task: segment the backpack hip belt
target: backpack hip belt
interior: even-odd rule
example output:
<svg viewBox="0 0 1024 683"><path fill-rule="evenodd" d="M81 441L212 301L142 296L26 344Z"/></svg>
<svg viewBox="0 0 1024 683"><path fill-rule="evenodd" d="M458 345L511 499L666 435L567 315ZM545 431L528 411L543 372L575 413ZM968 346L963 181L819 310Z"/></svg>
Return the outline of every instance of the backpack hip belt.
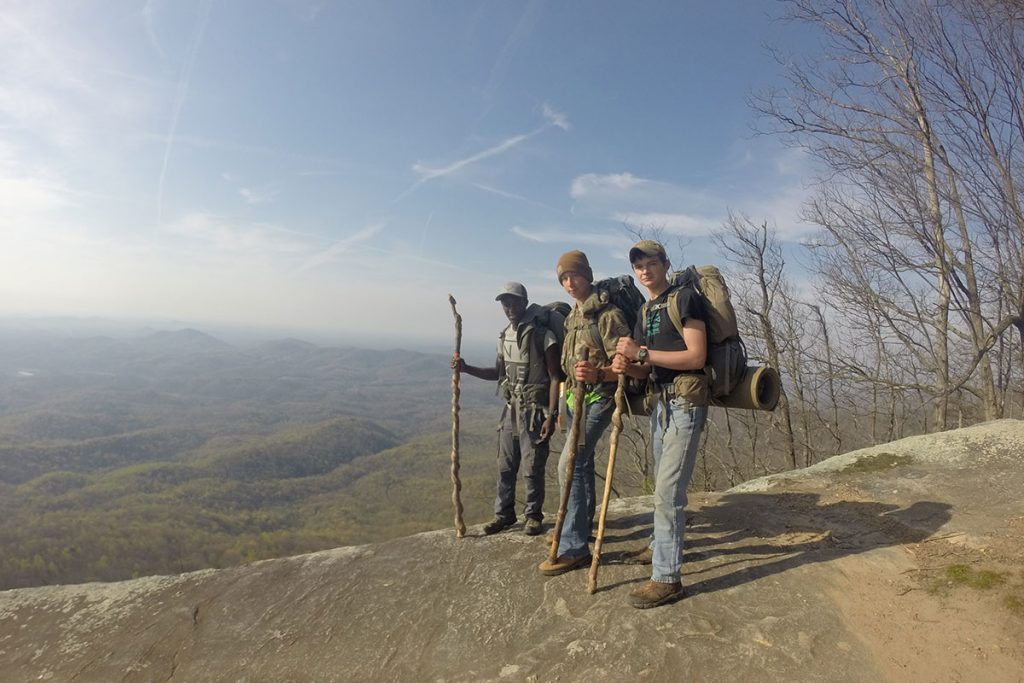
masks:
<svg viewBox="0 0 1024 683"><path fill-rule="evenodd" d="M510 403L515 402L520 405L526 407L546 407L548 400L550 384L520 384L511 386L507 400Z"/></svg>

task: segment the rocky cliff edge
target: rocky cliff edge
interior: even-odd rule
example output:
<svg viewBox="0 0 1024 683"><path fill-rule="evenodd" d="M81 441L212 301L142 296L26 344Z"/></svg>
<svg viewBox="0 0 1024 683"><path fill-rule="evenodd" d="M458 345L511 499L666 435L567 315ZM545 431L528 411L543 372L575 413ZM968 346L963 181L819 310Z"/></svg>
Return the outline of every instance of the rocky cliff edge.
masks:
<svg viewBox="0 0 1024 683"><path fill-rule="evenodd" d="M586 592L586 570L546 579L535 568L548 552L542 537L525 537L517 528L487 538L474 526L463 540L446 529L372 545L343 548L234 568L105 584L47 587L0 592L0 677L4 681L528 681L631 680L676 681L1024 681L1024 422L1006 419L952 432L910 438L836 457L806 469L751 481L724 493L690 495L683 601L641 612L626 605L624 596L648 577L648 568L623 564L623 553L642 545L650 530L650 498L620 499L611 506L597 593Z"/></svg>

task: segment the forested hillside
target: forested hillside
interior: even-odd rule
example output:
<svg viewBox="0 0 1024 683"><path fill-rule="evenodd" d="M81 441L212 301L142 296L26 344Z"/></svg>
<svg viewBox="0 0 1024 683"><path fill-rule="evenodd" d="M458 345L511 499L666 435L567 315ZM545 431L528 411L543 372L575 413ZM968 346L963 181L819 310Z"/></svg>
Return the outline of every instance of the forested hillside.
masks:
<svg viewBox="0 0 1024 683"><path fill-rule="evenodd" d="M446 357L405 352L323 348L292 339L239 349L195 330L155 333L137 339L77 338L5 333L0 344L0 588L109 579L214 567L390 537L450 524L450 371ZM482 382L464 386L463 477L467 520L481 521L490 511L495 403L492 386Z"/></svg>

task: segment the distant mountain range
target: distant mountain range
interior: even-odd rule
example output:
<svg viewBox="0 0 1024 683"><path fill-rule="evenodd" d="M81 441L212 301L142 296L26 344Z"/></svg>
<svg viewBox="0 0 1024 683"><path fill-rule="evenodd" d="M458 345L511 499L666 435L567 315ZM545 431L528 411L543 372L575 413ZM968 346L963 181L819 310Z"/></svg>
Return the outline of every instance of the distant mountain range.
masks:
<svg viewBox="0 0 1024 683"><path fill-rule="evenodd" d="M293 338L236 346L193 328L122 338L107 336L76 337L29 331L0 331L0 548L0 587L114 578L216 566L418 531L443 523L451 517L449 481L451 374L447 355L395 350L323 347ZM464 456L467 515L481 518L489 509L495 422L500 405L492 384L468 378L462 390Z"/></svg>

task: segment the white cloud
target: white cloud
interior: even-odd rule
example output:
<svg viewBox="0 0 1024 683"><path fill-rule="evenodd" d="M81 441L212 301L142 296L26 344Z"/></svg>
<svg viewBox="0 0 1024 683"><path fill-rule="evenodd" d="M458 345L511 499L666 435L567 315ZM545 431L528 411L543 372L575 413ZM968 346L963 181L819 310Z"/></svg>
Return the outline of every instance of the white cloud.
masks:
<svg viewBox="0 0 1024 683"><path fill-rule="evenodd" d="M157 0L146 0L141 12L147 37L151 46L158 55L161 61L166 60L166 56L162 48L157 32L157 22L159 10L159 4Z"/></svg>
<svg viewBox="0 0 1024 683"><path fill-rule="evenodd" d="M5 214L8 219L14 216L22 216L28 213L37 213L51 211L68 206L70 202L66 189L58 182L43 178L21 177L0 177L0 213Z"/></svg>
<svg viewBox="0 0 1024 683"><path fill-rule="evenodd" d="M774 195L767 197L753 197L742 203L737 203L729 208L740 210L757 223L766 220L775 225L779 238L785 241L799 240L815 230L815 226L806 223L799 216L810 192L799 181L782 186Z"/></svg>
<svg viewBox="0 0 1024 683"><path fill-rule="evenodd" d="M811 160L807 152L802 148L792 147L794 148L786 148L777 154L775 164L776 168L780 174L791 176L803 177L807 175Z"/></svg>
<svg viewBox="0 0 1024 683"><path fill-rule="evenodd" d="M508 67L519 47L532 32L543 11L543 4L536 2L525 3L518 21L501 48L497 55L486 82L481 92L481 97L484 113L489 112L494 103L496 95L505 79Z"/></svg>
<svg viewBox="0 0 1024 683"><path fill-rule="evenodd" d="M606 233L594 233L580 232L578 228L564 227L548 228L540 230L529 230L517 225L511 228L512 233L528 241L544 244L559 243L566 243L613 248L628 247L630 242L628 236Z"/></svg>
<svg viewBox="0 0 1024 683"><path fill-rule="evenodd" d="M497 155L507 151L536 134L537 130L535 132L514 136L506 139L496 145L470 156L456 161L442 167L429 167L419 162L413 165L412 169L420 177L418 183L422 183L437 178L451 175L472 164Z"/></svg>
<svg viewBox="0 0 1024 683"><path fill-rule="evenodd" d="M327 0L317 0L305 3L305 5L299 4L299 10L304 21L310 22L314 22L328 4Z"/></svg>
<svg viewBox="0 0 1024 683"><path fill-rule="evenodd" d="M276 226L264 224L248 225L234 225L222 218L212 214L199 212L186 215L162 227L161 232L185 240L193 248L236 254L240 252L265 255L302 255L312 251L309 243L294 232Z"/></svg>
<svg viewBox="0 0 1024 683"><path fill-rule="evenodd" d="M602 175L596 174L584 174L574 179L571 186L570 194L573 199L582 199L611 191L616 192L630 190L651 182L641 178L636 177L629 173L619 173Z"/></svg>
<svg viewBox="0 0 1024 683"><path fill-rule="evenodd" d="M706 218L677 213L651 212L623 212L612 214L614 219L632 227L640 227L659 228L668 233L692 236L707 235L721 226L721 220L717 218Z"/></svg>
<svg viewBox="0 0 1024 683"><path fill-rule="evenodd" d="M560 209L545 203L534 200L522 195L505 191L491 186L478 183L472 183L473 187L505 198L514 200L545 208L557 212L561 212L565 209Z"/></svg>
<svg viewBox="0 0 1024 683"><path fill-rule="evenodd" d="M718 183L698 187L640 177L630 172L607 174L583 174L573 180L570 193L575 202L572 215L627 224L633 227L662 228L666 233L692 237L705 236L722 227L730 210L743 212L756 220L770 220L778 224L780 237L786 240L797 239L813 228L799 220L800 209L809 194L802 182L802 171L806 163L806 155L800 151L784 150L779 154L767 155L752 165L736 165L732 172L719 178Z"/></svg>
<svg viewBox="0 0 1024 683"><path fill-rule="evenodd" d="M422 162L416 162L411 168L418 177L417 181L395 200L403 198L421 185L432 180L457 174L464 169L487 159L504 154L526 141L542 133L549 128L556 127L565 130L569 130L569 124L566 116L545 104L542 108L542 113L545 119L543 124L531 131L509 137L494 145L479 152L447 164L443 166L429 166Z"/></svg>
<svg viewBox="0 0 1024 683"><path fill-rule="evenodd" d="M65 7L59 4L35 2L5 8L0 15L0 62L5 66L0 72L0 114L15 123L17 134L52 147L55 151L85 147L102 152L121 144L142 113L153 111L153 95L160 85L123 71L116 46L90 42L90 31L79 30L74 13L82 10L76 5Z"/></svg>
<svg viewBox="0 0 1024 683"><path fill-rule="evenodd" d="M188 49L184 69L177 85L176 94L168 127L167 138L157 185L157 217L158 223L162 221L165 185L171 156L182 111L189 92L192 75L209 21L210 11L212 0L206 0L201 5L195 28Z"/></svg>
<svg viewBox="0 0 1024 683"><path fill-rule="evenodd" d="M550 125L554 126L566 131L570 130L571 126L566 115L558 111L545 102L542 106L542 112L544 117Z"/></svg>
<svg viewBox="0 0 1024 683"><path fill-rule="evenodd" d="M239 193L247 203L255 205L260 204L265 204L273 201L277 195L275 191L267 189L259 189L243 187L239 189Z"/></svg>
<svg viewBox="0 0 1024 683"><path fill-rule="evenodd" d="M346 238L336 241L328 248L314 255L301 266L300 270L308 270L337 259L344 254L348 253L357 245L367 241L379 233L384 227L383 222L366 226Z"/></svg>

